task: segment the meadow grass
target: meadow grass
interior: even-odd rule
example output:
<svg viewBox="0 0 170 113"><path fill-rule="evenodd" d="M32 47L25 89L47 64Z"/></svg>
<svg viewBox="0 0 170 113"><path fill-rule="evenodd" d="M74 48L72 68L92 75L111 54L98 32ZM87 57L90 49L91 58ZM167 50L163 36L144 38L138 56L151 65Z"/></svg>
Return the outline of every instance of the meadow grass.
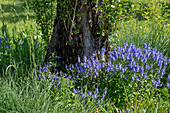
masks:
<svg viewBox="0 0 170 113"><path fill-rule="evenodd" d="M148 43L150 42L152 46L153 47L157 48L160 51L164 53L164 55L169 56L170 56L170 50L166 48L170 48L170 40L169 35L170 37L170 30L169 32L170 26L167 24L162 24L160 27L158 22L157 25L156 25L154 21L149 21L151 22L145 21L137 21L135 20L136 19L125 22L120 22L119 27L118 27L120 31L119 30L118 37L120 41L119 44L123 44L125 42L131 43L133 42L136 46L141 47L143 46L143 43ZM129 30L126 30L127 29Z"/></svg>
<svg viewBox="0 0 170 113"><path fill-rule="evenodd" d="M139 3L140 2L144 3L148 1L146 0L126 0L129 1ZM154 0L154 2L163 2L170 3L170 1L168 0Z"/></svg>
<svg viewBox="0 0 170 113"><path fill-rule="evenodd" d="M128 101L124 106L115 105L115 102L107 100L104 100L103 103L98 104L93 97L87 96L86 98L82 98L82 95L76 94L72 91L74 87L74 80L70 80L61 76L58 77L61 79L60 84L52 88L53 84L54 85L51 78L45 79L40 78L38 71L42 75L44 74L46 77L55 75L50 72L50 69L45 70L48 72L39 71L40 66L41 67L44 60L45 54L45 50L43 46L44 43L41 39L41 35L37 29L36 23L34 19L34 14L27 5L26 1L22 0L0 0L1 9L3 10L3 14L0 18L0 35L3 40L8 39L5 43L9 45L12 44L12 48L8 48L1 44L0 58L1 73L0 82L0 112L4 113L7 112L48 112L63 113L67 112L71 113L78 112L88 113L101 112L129 112L127 113L148 112L152 113L159 112L168 113L169 108L170 106L169 101L168 90L166 85L168 73L169 74L170 65L168 65L166 71L166 75L160 80L164 82L164 86L161 91L161 88L151 90L149 94L142 97L140 92L135 92L134 97L128 93L130 89L126 88L122 88L122 91L125 92L125 100ZM169 26L168 22L162 25L159 23L155 25L155 20L147 21L137 21L134 19L127 21L122 21L118 24L117 39L114 47L121 46L125 42L129 43L133 43L136 47L143 48L143 43L150 43L152 48L155 48L169 58L170 58L170 33ZM3 29L5 25L7 25L6 30L10 35L3 35ZM161 92L155 97L156 92ZM133 97L132 103L130 103L131 97ZM5 54L6 58L2 58Z"/></svg>
<svg viewBox="0 0 170 113"><path fill-rule="evenodd" d="M16 27L18 31L20 31L28 27L30 27L31 24L34 24L33 28L34 27L35 29L36 23L34 19L35 15L33 11L29 9L28 5L26 1L27 0L0 0L0 27L2 27L6 22L10 35L12 35L12 29Z"/></svg>

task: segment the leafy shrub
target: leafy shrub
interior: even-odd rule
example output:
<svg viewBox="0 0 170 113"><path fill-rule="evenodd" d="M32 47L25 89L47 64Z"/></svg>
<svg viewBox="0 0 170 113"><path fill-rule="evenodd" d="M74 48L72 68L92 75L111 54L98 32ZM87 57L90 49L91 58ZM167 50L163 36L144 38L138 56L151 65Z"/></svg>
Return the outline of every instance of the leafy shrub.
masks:
<svg viewBox="0 0 170 113"><path fill-rule="evenodd" d="M1 36L0 39L0 64L1 68L0 69L0 73L3 73L8 70L7 69L8 66L19 67L15 72L13 76L17 77L21 77L27 73L25 73L23 72L23 68L25 70L32 70L32 67L35 67L34 63L36 59L36 63L42 62L44 54L43 42L44 41L40 42L39 41L35 36L33 40L29 39L29 35L27 35L22 32L20 32L20 38L11 40L10 37L4 38L4 36ZM8 74L7 72L6 74ZM13 71L14 73L14 70Z"/></svg>
<svg viewBox="0 0 170 113"><path fill-rule="evenodd" d="M43 36L42 37L43 41L45 41L48 47L49 44L52 31L53 23L54 19L56 15L56 5L57 1L55 0L27 0L31 9L34 10L36 17L35 15L36 19L36 22L38 26L38 29L40 29Z"/></svg>

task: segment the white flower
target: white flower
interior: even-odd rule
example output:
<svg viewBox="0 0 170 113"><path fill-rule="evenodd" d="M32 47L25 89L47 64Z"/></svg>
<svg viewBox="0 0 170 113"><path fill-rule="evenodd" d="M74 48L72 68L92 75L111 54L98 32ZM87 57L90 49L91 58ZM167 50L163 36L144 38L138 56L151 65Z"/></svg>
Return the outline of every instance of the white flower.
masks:
<svg viewBox="0 0 170 113"><path fill-rule="evenodd" d="M111 5L111 8L115 8L115 6L113 5Z"/></svg>

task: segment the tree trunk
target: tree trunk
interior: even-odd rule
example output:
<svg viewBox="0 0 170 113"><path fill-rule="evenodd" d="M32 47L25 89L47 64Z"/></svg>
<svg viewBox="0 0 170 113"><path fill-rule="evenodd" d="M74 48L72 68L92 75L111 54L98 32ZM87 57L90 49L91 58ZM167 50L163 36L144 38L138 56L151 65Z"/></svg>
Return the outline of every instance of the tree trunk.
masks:
<svg viewBox="0 0 170 113"><path fill-rule="evenodd" d="M77 62L78 55L80 57L81 61L82 61L84 57L90 58L93 53L97 50L102 48L105 44L107 40L102 39L101 40L99 35L97 35L96 31L99 30L99 24L98 17L99 13L96 9L95 11L94 8L96 4L92 4L91 0L87 0L87 4L85 4L76 0L74 10L72 14L72 18L64 20L65 19L60 18L61 14L62 14L61 10L63 9L61 4L59 2L57 5L57 15L54 23L54 27L52 36L50 44L46 54L45 61L45 62L49 62L50 61L50 57L54 52L56 56L57 56L61 57L62 61L63 61L68 64L72 64ZM72 35L71 31L79 30L79 33L73 33ZM73 27L73 23L76 23L75 27ZM69 24L69 28L65 26ZM81 16L76 16L76 14L80 15Z"/></svg>

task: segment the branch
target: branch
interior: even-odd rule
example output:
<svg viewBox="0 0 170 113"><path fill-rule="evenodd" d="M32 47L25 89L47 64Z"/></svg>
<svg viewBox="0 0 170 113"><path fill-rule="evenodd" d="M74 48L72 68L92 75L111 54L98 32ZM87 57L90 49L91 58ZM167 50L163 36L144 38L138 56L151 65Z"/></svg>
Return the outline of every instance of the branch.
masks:
<svg viewBox="0 0 170 113"><path fill-rule="evenodd" d="M76 0L74 11L73 16L73 20L72 18L71 25L69 35L69 41L70 43L72 29L75 17L76 10L77 6L77 1L79 0Z"/></svg>

